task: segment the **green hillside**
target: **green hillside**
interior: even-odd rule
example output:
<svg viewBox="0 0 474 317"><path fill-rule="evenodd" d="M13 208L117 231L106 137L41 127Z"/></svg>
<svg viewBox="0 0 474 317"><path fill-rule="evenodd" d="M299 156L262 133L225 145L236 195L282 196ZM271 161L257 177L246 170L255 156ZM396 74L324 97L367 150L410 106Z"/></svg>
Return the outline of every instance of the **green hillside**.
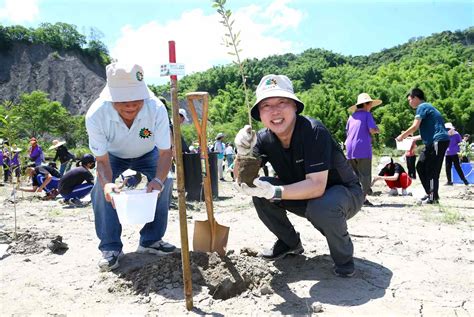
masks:
<svg viewBox="0 0 474 317"><path fill-rule="evenodd" d="M306 105L304 114L320 119L340 142L344 140L344 127L349 114L347 108L354 103L359 92L367 92L374 98L382 99L383 105L374 109L373 113L381 131L375 141L375 147L381 149L385 146L394 147L394 137L411 124L415 112L407 105L406 92L414 86L424 89L428 101L435 105L443 114L446 121L452 122L460 133L474 134L474 86L472 62L474 58L474 26L466 30L453 32L447 31L424 38L415 38L404 44L366 56L345 56L321 49L309 49L300 54L288 54L271 56L266 58L245 60L245 69L248 87L254 91L261 77L271 73L287 75L293 81L297 94ZM209 136L213 136L219 132L226 132L230 141L237 131L247 123L248 117L241 80L236 65L216 66L206 71L186 76L179 82L180 96L184 99L184 94L191 91L207 91L211 94ZM21 27L0 27L0 50L8 50L13 42L44 43L60 49L75 49L106 62L110 60L105 46L93 37L87 42L86 37L78 33L75 26L58 23L54 25L46 24L35 30ZM5 103L0 106L1 117L18 114L25 105L14 105ZM28 122L20 120L21 126L12 126L23 138L32 133ZM189 142L197 139L193 127L189 125L182 130ZM84 145L86 139L83 135L80 140L68 131L68 140L71 144ZM159 95L169 92L169 84L150 88ZM59 131L41 131L38 136L54 133ZM256 129L262 126L254 122ZM32 100L26 96L22 100Z"/></svg>
<svg viewBox="0 0 474 317"><path fill-rule="evenodd" d="M474 58L474 27L466 30L453 32L447 31L424 38L413 39L406 43L368 56L345 56L320 49L309 49L300 54L290 54L271 56L260 60L254 59L244 61L248 86L254 91L261 77L271 73L287 75L293 81L297 94L305 104L304 114L320 119L332 132L339 141L344 141L344 127L349 114L346 109L354 103L358 94L366 91L374 98L383 99L383 105L374 109L373 114L382 132L377 138L375 146L379 148L386 146L394 146L393 138L413 122L414 112L407 104L406 94L411 87L419 87L424 90L428 101L432 103L443 113L445 120L453 123L460 133L474 133L474 87L472 62ZM206 71L186 76L179 82L180 90L183 95L190 91L208 91L212 97L210 113L210 120L212 124L211 136L219 131L229 131L232 137L247 121L247 110L244 104L244 96L240 79L236 65L214 67ZM168 85L152 88L157 92L168 90Z"/></svg>

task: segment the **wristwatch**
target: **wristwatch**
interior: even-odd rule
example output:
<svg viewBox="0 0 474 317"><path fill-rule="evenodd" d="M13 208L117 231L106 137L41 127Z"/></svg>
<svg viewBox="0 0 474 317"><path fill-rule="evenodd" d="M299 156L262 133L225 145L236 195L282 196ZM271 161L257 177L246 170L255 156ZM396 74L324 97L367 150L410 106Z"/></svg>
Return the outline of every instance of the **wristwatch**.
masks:
<svg viewBox="0 0 474 317"><path fill-rule="evenodd" d="M272 199L273 201L278 202L282 200L282 191L283 191L281 186L275 186L275 193Z"/></svg>
<svg viewBox="0 0 474 317"><path fill-rule="evenodd" d="M154 178L150 181L154 181L157 182L161 187L161 191L164 187L164 183L157 177Z"/></svg>

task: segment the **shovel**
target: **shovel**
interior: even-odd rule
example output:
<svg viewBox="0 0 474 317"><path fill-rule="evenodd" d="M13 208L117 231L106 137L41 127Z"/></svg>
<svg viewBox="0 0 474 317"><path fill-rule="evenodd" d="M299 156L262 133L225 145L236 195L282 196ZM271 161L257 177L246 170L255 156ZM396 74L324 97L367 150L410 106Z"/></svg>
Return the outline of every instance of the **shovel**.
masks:
<svg viewBox="0 0 474 317"><path fill-rule="evenodd" d="M209 96L207 92L193 92L186 94L189 108L198 134L201 154L201 165L205 200L207 215L207 220L201 221L195 221L193 240L193 248L195 251L210 252L216 252L223 257L226 252L229 231L229 227L223 226L217 223L214 217L213 208L211 182L208 154L206 133L208 109L208 104ZM193 100L202 101L202 119L200 124Z"/></svg>

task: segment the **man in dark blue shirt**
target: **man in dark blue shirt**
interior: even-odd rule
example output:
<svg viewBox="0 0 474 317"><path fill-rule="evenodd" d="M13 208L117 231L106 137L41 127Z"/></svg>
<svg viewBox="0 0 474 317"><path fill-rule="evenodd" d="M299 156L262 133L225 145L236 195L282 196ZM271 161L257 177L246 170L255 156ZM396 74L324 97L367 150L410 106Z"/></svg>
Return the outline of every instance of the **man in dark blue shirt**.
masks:
<svg viewBox="0 0 474 317"><path fill-rule="evenodd" d="M324 125L320 121L299 115L305 106L294 94L291 82L285 75L266 75L261 81L256 91L257 100L250 112L254 119L262 122L266 128L258 132L254 153L262 158L262 164L270 162L279 178L263 177L254 180L255 187L250 187L243 183L238 187L242 193L252 196L259 217L267 227L278 239L272 249L264 251L259 255L270 260L278 259L290 254L301 254L304 250L299 236L287 216L287 211L306 218L326 237L331 256L335 263L334 274L347 277L354 275L353 245L347 230L346 220L354 216L360 209L365 199L358 178L347 161L341 149ZM246 152L246 147L251 147L253 135L250 126L246 126L237 134L235 142L238 152Z"/></svg>

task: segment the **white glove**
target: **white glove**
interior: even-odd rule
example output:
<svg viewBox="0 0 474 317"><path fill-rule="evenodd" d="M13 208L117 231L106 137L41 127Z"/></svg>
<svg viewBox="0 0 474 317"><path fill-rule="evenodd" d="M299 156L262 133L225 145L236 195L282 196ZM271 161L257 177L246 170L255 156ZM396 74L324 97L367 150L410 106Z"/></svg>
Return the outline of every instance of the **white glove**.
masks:
<svg viewBox="0 0 474 317"><path fill-rule="evenodd" d="M241 189L241 192L245 194L250 196L254 196L262 198L265 198L269 200L273 198L275 195L275 186L271 185L269 182L265 181L261 181L260 179L256 178L253 182L253 184L257 187L249 187L247 184L243 183L240 185Z"/></svg>
<svg viewBox="0 0 474 317"><path fill-rule="evenodd" d="M257 141L256 135L255 131L253 131L250 125L245 125L237 134L234 141L237 150L237 154L241 155L248 156L252 154L253 147L254 147Z"/></svg>

